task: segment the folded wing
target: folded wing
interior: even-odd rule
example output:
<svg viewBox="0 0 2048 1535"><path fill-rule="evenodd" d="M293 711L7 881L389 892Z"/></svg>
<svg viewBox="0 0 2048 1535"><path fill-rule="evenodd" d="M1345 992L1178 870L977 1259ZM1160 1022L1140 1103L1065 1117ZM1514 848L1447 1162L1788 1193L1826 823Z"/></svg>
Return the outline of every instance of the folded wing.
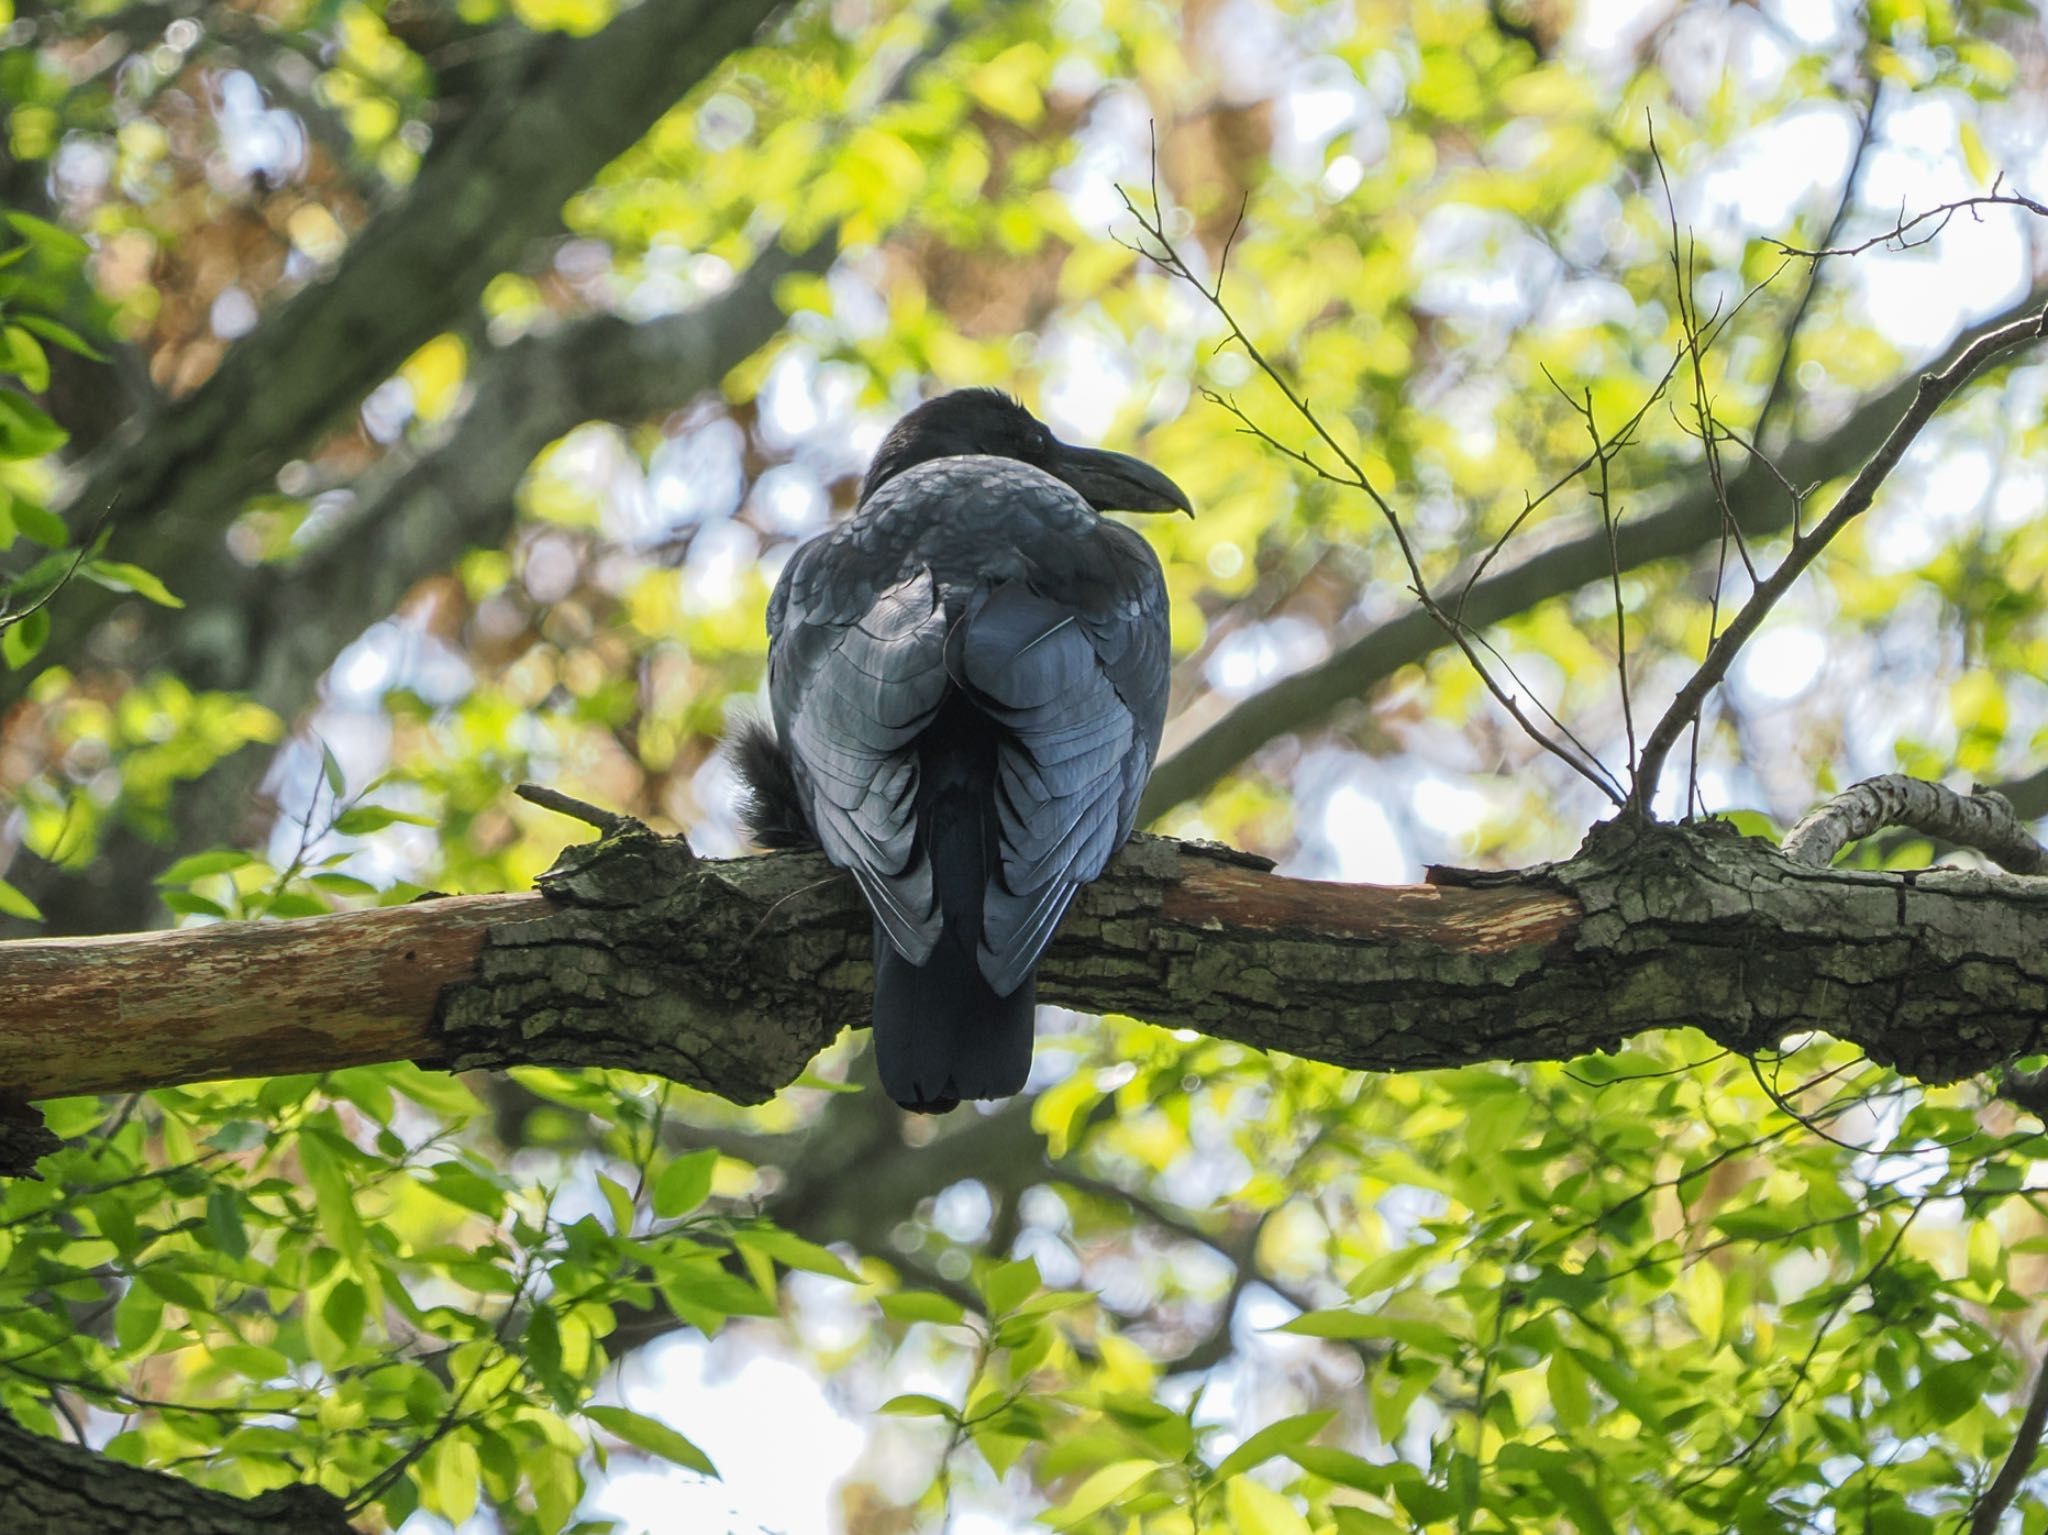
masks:
<svg viewBox="0 0 2048 1535"><path fill-rule="evenodd" d="M994 991L1006 995L1032 971L1079 886L1096 878L1133 829L1139 798L1156 753L1166 703L1167 647L1164 587L1150 559L1114 561L1049 591L1019 580L1000 584L970 605L955 642L955 670L977 705L1002 727L994 797L999 861L986 893L979 964Z"/></svg>
<svg viewBox="0 0 2048 1535"><path fill-rule="evenodd" d="M892 944L915 966L928 960L943 923L933 897L931 868L918 847L918 766L914 740L933 720L949 688L944 652L947 619L930 573L925 569L884 589L848 595L798 584L775 615L778 644L771 694L781 735L819 842L832 861L853 873Z"/></svg>

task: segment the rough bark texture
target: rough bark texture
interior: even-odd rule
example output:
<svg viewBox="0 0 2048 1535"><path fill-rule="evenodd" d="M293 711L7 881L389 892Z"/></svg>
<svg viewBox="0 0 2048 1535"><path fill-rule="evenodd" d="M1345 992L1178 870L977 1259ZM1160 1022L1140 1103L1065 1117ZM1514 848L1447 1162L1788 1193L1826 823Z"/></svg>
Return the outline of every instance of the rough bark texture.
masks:
<svg viewBox="0 0 2048 1535"><path fill-rule="evenodd" d="M1939 784L1890 773L1860 782L1807 815L1784 837L1783 852L1796 862L1825 866L1848 844L1890 827L1908 827L1950 844L1974 848L2013 874L2048 874L2048 852L2019 821L2011 801L1995 790L1981 788L1966 797Z"/></svg>
<svg viewBox="0 0 2048 1535"><path fill-rule="evenodd" d="M0 1412L0 1529L17 1535L249 1535L353 1535L353 1528L334 1499L311 1486L292 1486L247 1501L201 1488L178 1478L111 1460L84 1448L31 1434Z"/></svg>
<svg viewBox="0 0 2048 1535"><path fill-rule="evenodd" d="M1506 875L1439 870L1432 885L1378 888L1286 879L1230 852L1147 837L1078 901L1040 975L1042 999L1090 1011L1124 1013L1356 1069L1410 1070L1483 1060L1550 1061L1611 1047L1640 1030L1692 1025L1736 1051L1766 1050L1794 1031L1827 1031L1925 1081L1949 1081L2042 1047L2048 1039L2048 881L1940 869L1907 874L1812 869L1730 831L1617 821L1595 829L1573 860ZM748 1103L770 1095L869 1006L868 918L850 882L809 853L710 862L638 828L570 850L535 895L456 898L306 921L101 940L34 940L0 946L0 1095L22 1099L149 1086L224 1074L274 1074L400 1057L460 1068L539 1064L630 1066Z"/></svg>

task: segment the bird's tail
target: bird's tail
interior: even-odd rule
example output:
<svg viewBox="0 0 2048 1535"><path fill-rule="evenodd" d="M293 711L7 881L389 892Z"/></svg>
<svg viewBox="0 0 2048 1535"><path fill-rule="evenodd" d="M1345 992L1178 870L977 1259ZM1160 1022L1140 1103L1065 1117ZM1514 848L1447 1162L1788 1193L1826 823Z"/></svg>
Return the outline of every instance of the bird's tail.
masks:
<svg viewBox="0 0 2048 1535"><path fill-rule="evenodd" d="M884 1087L899 1105L923 1112L946 1112L962 1100L1004 1097L1022 1090L1029 1073L1034 1038L1035 976L1028 975L1010 996L998 995L983 976L977 959L987 884L997 862L993 805L994 747L986 726L961 701L941 717L926 739L920 791L921 843L933 873L933 893L944 916L944 926L928 962L912 966L876 926L874 1032L878 1067Z"/></svg>
<svg viewBox="0 0 2048 1535"><path fill-rule="evenodd" d="M1035 977L1030 977L1009 997L997 997L981 973L972 950L943 938L926 966L913 966L898 953L877 924L874 939L877 959L873 1034L882 1084L893 1100L909 1110L931 1113L948 1112L962 1100L1006 1097L1021 1091L1029 1074L1034 1034Z"/></svg>

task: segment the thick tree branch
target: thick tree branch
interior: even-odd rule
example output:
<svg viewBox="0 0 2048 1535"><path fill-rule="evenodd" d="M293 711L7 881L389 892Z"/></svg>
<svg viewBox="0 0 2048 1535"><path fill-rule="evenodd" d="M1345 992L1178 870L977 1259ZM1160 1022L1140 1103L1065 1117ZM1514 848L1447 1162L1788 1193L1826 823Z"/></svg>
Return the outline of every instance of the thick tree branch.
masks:
<svg viewBox="0 0 2048 1535"><path fill-rule="evenodd" d="M2048 882L1941 869L1908 874L1811 869L1724 829L1608 823L1568 862L1500 876L1438 871L1435 885L1378 888L1286 879L1204 847L1144 838L1079 900L1040 974L1043 999L1092 1011L1120 1012L1352 1068L1398 1071L1493 1060L1557 1060L1611 1047L1641 1030L1691 1025L1738 1052L1766 1050L1794 1031L1827 1031L1923 1080L1948 1081L2042 1048L2048 1037ZM869 920L850 882L812 854L711 862L639 829L570 850L535 895L472 896L279 924L227 925L104 940L23 940L0 948L0 1094L26 1099L404 1058L461 1069L531 1063L622 1066L665 1075L738 1101L759 1101L796 1077L814 1052L867 1014Z"/></svg>
<svg viewBox="0 0 2048 1535"><path fill-rule="evenodd" d="M256 576L246 605L209 604L208 651L196 674L215 686L246 690L267 706L289 714L304 705L320 675L365 626L393 610L415 582L451 567L468 548L502 546L514 525L517 487L537 453L570 430L592 420L639 421L715 390L727 373L776 337L786 319L774 293L785 276L824 271L836 250L830 238L795 254L771 245L725 293L673 315L637 324L616 316L598 317L485 354L477 370L473 402L446 443L398 471L372 479L358 507L289 571ZM175 644L194 627L170 613L163 638Z"/></svg>
<svg viewBox="0 0 2048 1535"><path fill-rule="evenodd" d="M284 461L334 422L411 352L472 305L492 278L515 265L530 239L557 228L562 203L641 136L675 100L750 39L777 0L648 0L587 39L538 35L512 59L452 139L435 151L405 203L364 230L330 278L296 294L226 355L217 371L195 393L135 428L96 465L74 503L87 524L117 503L114 552L159 574L174 591L197 590L216 577L224 556L217 537ZM78 593L54 615L59 628L77 636L104 616L119 598L99 591ZM0 702L10 701L32 672L0 679ZM72 649L61 637L45 653L54 658Z"/></svg>
<svg viewBox="0 0 2048 1535"><path fill-rule="evenodd" d="M1284 678L1238 704L1167 756L1155 771L1141 807L1141 824L1204 792L1268 741L1316 725L1341 704L1367 695L1405 666L1420 663L1448 642L1439 623L1416 609L1359 636L1313 667ZM1674 495L1661 509L1619 522L1612 547L1603 527L1553 546L1478 581L1464 601L1459 617L1471 628L1483 628L1607 577L1617 562L1622 570L1691 554L1719 537L1723 520L1711 485L1694 485ZM1918 394L1917 372L1862 402L1832 431L1791 442L1773 458L1784 479L1803 487L1849 474L1875 452ZM1736 524L1748 539L1767 536L1791 525L1793 508L1778 479L1754 462L1727 483L1728 505ZM2039 311L2048 293L2039 293L1958 335L1929 370L1943 372L1984 337ZM2048 812L2048 773L2038 798ZM1442 584L1449 590L1463 582L1463 575Z"/></svg>
<svg viewBox="0 0 2048 1535"><path fill-rule="evenodd" d="M0 1411L0 1527L10 1531L61 1531L68 1535L133 1535L139 1531L175 1531L182 1535L352 1535L355 1531L336 1501L311 1485L294 1485L247 1501L199 1487L169 1474L141 1469L86 1449L30 1433Z"/></svg>

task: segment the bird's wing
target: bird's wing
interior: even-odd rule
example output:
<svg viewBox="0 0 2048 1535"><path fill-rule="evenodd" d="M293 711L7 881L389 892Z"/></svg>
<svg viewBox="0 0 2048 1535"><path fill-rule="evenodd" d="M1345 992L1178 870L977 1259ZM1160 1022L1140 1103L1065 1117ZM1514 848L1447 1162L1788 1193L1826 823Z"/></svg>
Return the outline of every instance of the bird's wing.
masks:
<svg viewBox="0 0 2048 1535"><path fill-rule="evenodd" d="M770 613L774 637L771 700L808 817L828 858L854 875L895 947L914 965L927 961L943 922L934 904L930 866L917 849L918 764L910 743L930 723L949 687L944 656L946 617L928 569L878 589L853 565L814 559L787 571Z"/></svg>
<svg viewBox="0 0 2048 1535"><path fill-rule="evenodd" d="M1107 524L1102 531L1128 539L1095 551L1109 556L1093 568L998 585L966 613L957 643L959 677L981 708L1007 728L998 752L996 793L1000 863L985 900L980 968L998 994L1008 994L1034 967L1079 886L1097 877L1134 828L1137 805L1157 750L1166 704L1168 657L1165 590L1156 563L1135 534Z"/></svg>

